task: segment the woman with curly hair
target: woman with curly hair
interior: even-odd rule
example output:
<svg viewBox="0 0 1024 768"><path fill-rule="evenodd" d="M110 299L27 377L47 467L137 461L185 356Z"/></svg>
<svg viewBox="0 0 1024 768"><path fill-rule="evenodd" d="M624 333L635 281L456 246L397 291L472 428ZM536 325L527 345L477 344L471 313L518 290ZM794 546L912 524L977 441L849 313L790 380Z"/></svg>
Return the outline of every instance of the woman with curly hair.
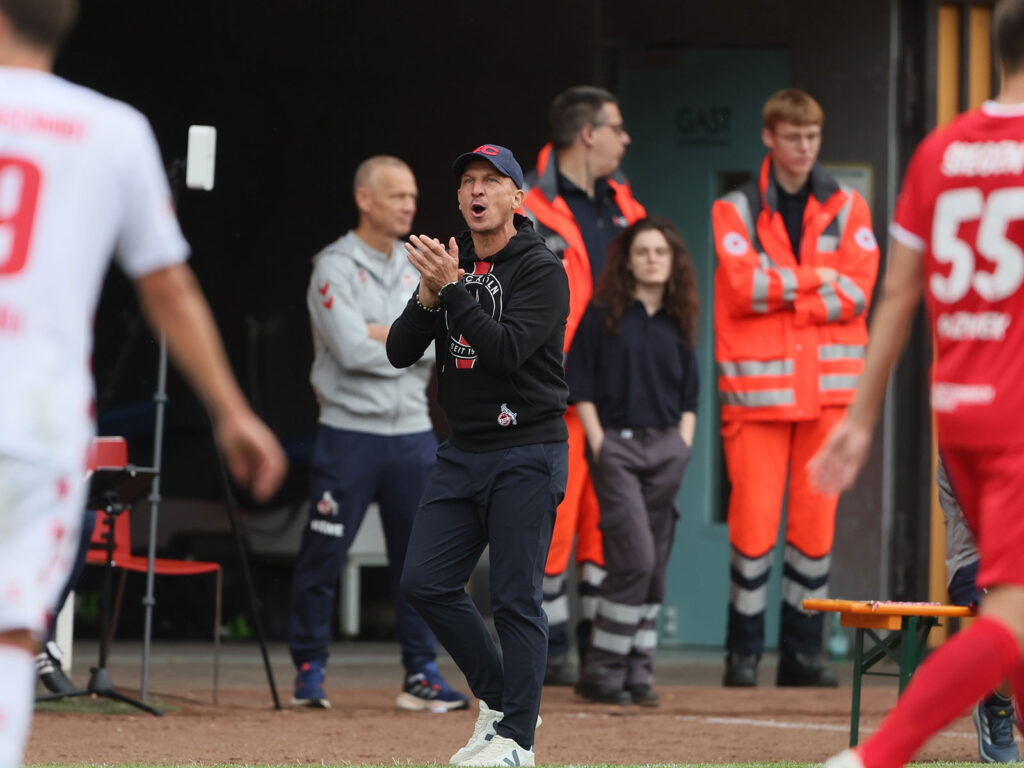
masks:
<svg viewBox="0 0 1024 768"><path fill-rule="evenodd" d="M586 433L588 459L598 501L607 575L601 586L592 642L583 661L577 693L588 700L604 703L658 705L658 695L652 687L657 615L665 594L667 564L678 514L674 505L691 452L696 420L698 377L694 348L698 308L695 268L681 236L667 219L651 217L629 226L610 246L594 300L581 322L566 363L571 402L575 404Z"/></svg>

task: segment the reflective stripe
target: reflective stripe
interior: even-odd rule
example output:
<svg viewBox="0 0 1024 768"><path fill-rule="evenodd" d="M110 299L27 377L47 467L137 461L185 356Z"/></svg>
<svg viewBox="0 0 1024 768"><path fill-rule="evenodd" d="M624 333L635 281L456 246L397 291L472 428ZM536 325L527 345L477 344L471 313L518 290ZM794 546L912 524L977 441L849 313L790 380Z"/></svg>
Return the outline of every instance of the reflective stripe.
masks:
<svg viewBox="0 0 1024 768"><path fill-rule="evenodd" d="M820 252L833 252L837 249L839 242L839 238L835 235L827 234L823 234L818 237L816 250Z"/></svg>
<svg viewBox="0 0 1024 768"><path fill-rule="evenodd" d="M567 578L567 574L564 572L555 576L544 576L542 582L542 590L545 595L556 595L564 592Z"/></svg>
<svg viewBox="0 0 1024 768"><path fill-rule="evenodd" d="M838 374L819 375L819 391L848 390L856 389L858 379L858 375Z"/></svg>
<svg viewBox="0 0 1024 768"><path fill-rule="evenodd" d="M764 270L759 268L754 271L753 277L752 300L752 311L756 313L766 314L768 312L767 301L769 285L768 275Z"/></svg>
<svg viewBox="0 0 1024 768"><path fill-rule="evenodd" d="M651 629L644 629L638 631L635 635L633 641L633 647L637 649L644 650L655 649L657 646L657 634L655 630Z"/></svg>
<svg viewBox="0 0 1024 768"><path fill-rule="evenodd" d="M818 357L819 361L823 361L847 359L863 359L865 355L865 349L864 345L823 344L818 347Z"/></svg>
<svg viewBox="0 0 1024 768"><path fill-rule="evenodd" d="M563 594L554 600L542 602L542 607L547 617L550 624L564 624L568 622L569 618L569 605L567 596Z"/></svg>
<svg viewBox="0 0 1024 768"><path fill-rule="evenodd" d="M642 615L642 607L638 606L615 603L601 597L598 608L598 615L620 624L635 625L639 623Z"/></svg>
<svg viewBox="0 0 1024 768"><path fill-rule="evenodd" d="M790 389L774 389L772 390L761 390L745 392L721 391L720 396L724 404L746 407L763 407L779 405L792 405L795 401L794 391Z"/></svg>
<svg viewBox="0 0 1024 768"><path fill-rule="evenodd" d="M642 621L651 621L657 619L657 617L661 608L661 604L647 604L642 607Z"/></svg>
<svg viewBox="0 0 1024 768"><path fill-rule="evenodd" d="M599 587L607 575L607 571L603 568L592 563L585 562L582 567L581 581L588 584Z"/></svg>
<svg viewBox="0 0 1024 768"><path fill-rule="evenodd" d="M617 635L602 629L595 629L592 641L592 647L596 648L620 655L625 655L629 653L633 644L633 638L630 636Z"/></svg>
<svg viewBox="0 0 1024 768"><path fill-rule="evenodd" d="M799 573L808 578L819 578L828 575L830 570L831 554L818 558L813 558L803 554L796 548L787 544L785 548L784 561Z"/></svg>
<svg viewBox="0 0 1024 768"><path fill-rule="evenodd" d="M791 375L794 370L794 362L790 359L774 359L770 360L753 360L729 362L719 362L718 366L721 375L729 377L750 377Z"/></svg>
<svg viewBox="0 0 1024 768"><path fill-rule="evenodd" d="M581 610L582 618L593 621L597 615L598 605L600 597L595 596L583 596L581 599Z"/></svg>
<svg viewBox="0 0 1024 768"><path fill-rule="evenodd" d="M795 302L797 291L797 281L795 275L791 269L787 268L779 268L778 270L783 286L783 301L790 303Z"/></svg>
<svg viewBox="0 0 1024 768"><path fill-rule="evenodd" d="M865 308L866 302L864 294L858 285L847 276L841 275L836 280L837 285L850 300L854 302L856 315L862 314Z"/></svg>
<svg viewBox="0 0 1024 768"><path fill-rule="evenodd" d="M756 241L756 230L754 220L747 197L742 191L734 190L723 196L722 200L733 205L737 212L747 232L748 238L752 244Z"/></svg>
<svg viewBox="0 0 1024 768"><path fill-rule="evenodd" d="M731 568L737 572L744 578L750 580L760 577L770 569L774 558L774 548L764 555L756 559L747 557L734 550L731 551L730 564Z"/></svg>
<svg viewBox="0 0 1024 768"><path fill-rule="evenodd" d="M802 605L803 599L825 599L828 595L828 588L827 584L815 589L809 589L793 579L788 579L784 577L782 585L782 595L784 602L788 604L795 609L804 612Z"/></svg>
<svg viewBox="0 0 1024 768"><path fill-rule="evenodd" d="M825 304L826 308L826 318L828 322L834 322L840 319L841 311L841 305L838 296L831 284L822 284L818 289L818 292Z"/></svg>
<svg viewBox="0 0 1024 768"><path fill-rule="evenodd" d="M767 583L754 590L747 590L733 583L730 588L730 605L739 613L745 616L752 616L763 613L766 607L767 589Z"/></svg>
<svg viewBox="0 0 1024 768"><path fill-rule="evenodd" d="M845 233L847 223L852 206L854 196L852 188L846 185L840 184L840 189L846 193L846 201L838 213L836 219L839 229L840 237L842 237Z"/></svg>

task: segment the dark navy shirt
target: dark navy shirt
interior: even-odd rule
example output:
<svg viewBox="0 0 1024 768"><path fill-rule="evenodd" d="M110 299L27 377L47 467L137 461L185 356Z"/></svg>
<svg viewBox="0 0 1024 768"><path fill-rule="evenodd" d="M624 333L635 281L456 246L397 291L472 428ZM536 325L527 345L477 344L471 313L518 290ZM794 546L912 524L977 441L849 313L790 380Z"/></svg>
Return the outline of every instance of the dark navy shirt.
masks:
<svg viewBox="0 0 1024 768"><path fill-rule="evenodd" d="M776 182L778 197L778 210L782 217L796 260L800 263L800 247L803 218L809 194L810 184L809 180L794 194L790 194Z"/></svg>
<svg viewBox="0 0 1024 768"><path fill-rule="evenodd" d="M567 359L567 379L570 390L569 402L588 401L595 404L602 425L615 428L666 427L678 424L684 412L696 412L698 396L698 374L695 354L685 343L676 321L662 309L650 316L641 302L637 301L626 311L618 334L608 334L604 328L604 310L591 305L581 320Z"/></svg>
<svg viewBox="0 0 1024 768"><path fill-rule="evenodd" d="M605 262L607 247L618 233L629 225L615 201L613 190L604 177L595 181L595 194L593 199L562 174L558 173L558 191L567 204L581 233L590 263L592 276L595 288Z"/></svg>

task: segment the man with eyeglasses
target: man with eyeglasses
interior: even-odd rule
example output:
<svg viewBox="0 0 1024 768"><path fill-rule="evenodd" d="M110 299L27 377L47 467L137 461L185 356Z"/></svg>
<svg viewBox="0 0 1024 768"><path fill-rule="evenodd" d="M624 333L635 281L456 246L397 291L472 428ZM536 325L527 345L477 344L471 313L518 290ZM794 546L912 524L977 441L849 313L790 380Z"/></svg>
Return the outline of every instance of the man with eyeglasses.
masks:
<svg viewBox="0 0 1024 768"><path fill-rule="evenodd" d="M777 686L836 687L835 672L821 661L823 614L803 611L803 599L827 596L838 495L821 493L810 484L805 466L853 401L867 341L866 319L880 256L867 203L855 190L839 183L818 164L825 112L811 95L795 88L775 92L763 106L762 141L768 151L757 175L716 201L711 211L716 253L714 320L722 444L731 487L728 508L730 590L726 640L725 686L756 686L758 665L763 651L769 579L785 498L786 514Z"/></svg>
<svg viewBox="0 0 1024 768"><path fill-rule="evenodd" d="M531 218L550 250L560 257L568 275L570 290L570 309L563 346L567 354L577 327L589 303L602 268L608 243L623 229L647 214L643 206L633 198L629 185L618 168L630 140L615 95L595 86L574 86L554 97L550 111L550 142L541 149L536 167L525 179L522 212ZM569 431L569 478L565 498L558 510L552 542L545 569L543 605L550 625L548 657L545 685L573 685L578 675L569 660L567 569L575 538L583 616L576 627L580 658L588 647L599 587L604 575L598 508L584 454L586 439L575 409L570 405L565 417Z"/></svg>

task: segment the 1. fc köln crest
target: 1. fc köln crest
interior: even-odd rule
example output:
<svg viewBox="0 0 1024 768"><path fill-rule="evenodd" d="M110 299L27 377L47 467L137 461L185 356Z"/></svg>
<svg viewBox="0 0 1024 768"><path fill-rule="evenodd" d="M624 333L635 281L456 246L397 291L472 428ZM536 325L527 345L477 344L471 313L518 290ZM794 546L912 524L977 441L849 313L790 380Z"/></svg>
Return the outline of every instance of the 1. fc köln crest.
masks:
<svg viewBox="0 0 1024 768"><path fill-rule="evenodd" d="M491 317L496 321L500 321L502 309L502 288L498 279L490 271L491 263L486 261L476 261L473 274L466 274L462 280L463 285ZM457 369L472 369L477 361L477 353L465 336L450 334L449 349L455 360Z"/></svg>

